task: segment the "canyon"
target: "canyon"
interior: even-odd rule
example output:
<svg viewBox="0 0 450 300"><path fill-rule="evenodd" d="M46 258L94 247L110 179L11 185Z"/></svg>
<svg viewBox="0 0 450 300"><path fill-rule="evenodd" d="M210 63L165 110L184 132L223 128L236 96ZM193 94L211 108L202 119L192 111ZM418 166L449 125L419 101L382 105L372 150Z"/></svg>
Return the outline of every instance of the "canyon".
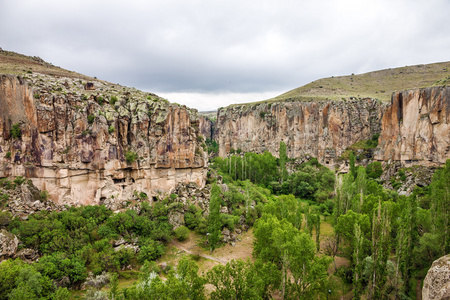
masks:
<svg viewBox="0 0 450 300"><path fill-rule="evenodd" d="M219 145L219 156L225 157L231 153L261 152L268 151L278 157L280 141L286 143L288 157L315 157L330 169L345 173L348 169L348 149L361 141L378 139L378 146L363 153L362 164L375 160L388 164L394 163L406 167L416 165L435 168L443 165L450 156L450 88L446 86L434 86L393 92L390 103L373 98L344 98L340 100L287 98L283 100L234 105L218 109L216 121L203 116L197 110L173 103L156 95L78 74L55 67L37 58L22 57L3 51L8 59L18 65L24 65L17 59L24 59L27 64L38 70L0 75L0 178L22 176L31 180L36 187L49 193L51 201L59 205L83 205L126 201L134 197L143 197L153 203L171 194L179 183L195 183L198 188L205 187L209 156L206 152L205 140L215 140Z"/></svg>

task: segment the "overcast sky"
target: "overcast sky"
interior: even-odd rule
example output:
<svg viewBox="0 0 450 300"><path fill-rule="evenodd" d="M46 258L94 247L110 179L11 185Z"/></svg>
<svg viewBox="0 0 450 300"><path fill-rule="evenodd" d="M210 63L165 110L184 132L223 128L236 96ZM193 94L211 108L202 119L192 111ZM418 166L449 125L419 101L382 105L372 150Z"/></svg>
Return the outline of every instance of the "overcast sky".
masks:
<svg viewBox="0 0 450 300"><path fill-rule="evenodd" d="M115 1L77 0L72 1L50 0L0 0L0 45L3 49L39 57L58 66L109 81L155 93L172 101L202 110L209 110L234 103L264 100L323 77L361 73L385 68L445 61L450 60L450 0L324 0L294 1L284 0L268 1L240 0L167 0Z"/></svg>

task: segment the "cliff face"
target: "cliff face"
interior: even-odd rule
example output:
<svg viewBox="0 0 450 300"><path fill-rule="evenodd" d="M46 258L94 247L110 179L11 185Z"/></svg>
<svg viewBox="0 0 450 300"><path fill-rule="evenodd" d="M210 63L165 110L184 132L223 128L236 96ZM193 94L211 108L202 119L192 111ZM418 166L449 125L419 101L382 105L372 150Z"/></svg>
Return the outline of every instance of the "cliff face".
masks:
<svg viewBox="0 0 450 300"><path fill-rule="evenodd" d="M321 163L331 166L344 151L349 146L360 140L371 139L373 135L380 132L380 122L384 107L380 101L368 99L348 101L302 102L301 101L287 102L280 102L269 104L263 103L255 105L234 106L220 109L218 115L215 136L219 143L219 155L223 156L229 154L231 148L240 149L245 152L250 151L262 152L268 151L275 155L278 155L280 141L284 141L287 146L287 153L289 157L295 157L306 155L317 157Z"/></svg>
<svg viewBox="0 0 450 300"><path fill-rule="evenodd" d="M382 129L379 141L379 151L375 154L375 159L383 161L400 161L405 164L417 164L434 166L443 164L446 160L450 158L450 87L435 87L416 90L412 90L393 93L391 103L382 117L381 124Z"/></svg>
<svg viewBox="0 0 450 300"><path fill-rule="evenodd" d="M43 75L34 74L26 79L3 75L0 78L0 177L23 176L30 178L37 187L49 192L53 201L60 204L98 204L110 197L119 201L127 199L135 192L145 192L150 199L155 196L171 192L178 182L195 182L200 186L204 186L205 171L204 166L206 157L200 145L202 140L198 138L200 125L207 128L207 121L198 116L196 111L170 103L152 94L147 94L131 89L113 86L100 81L94 83L94 91L85 91L80 81L69 78L51 79ZM14 128L20 128L21 136L14 135ZM124 157L135 153L135 160Z"/></svg>

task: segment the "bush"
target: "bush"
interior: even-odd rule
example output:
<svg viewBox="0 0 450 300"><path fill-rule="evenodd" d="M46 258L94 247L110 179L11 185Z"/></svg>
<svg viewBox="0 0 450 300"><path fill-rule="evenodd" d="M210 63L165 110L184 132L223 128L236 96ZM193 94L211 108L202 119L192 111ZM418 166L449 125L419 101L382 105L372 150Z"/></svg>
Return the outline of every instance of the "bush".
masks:
<svg viewBox="0 0 450 300"><path fill-rule="evenodd" d="M17 176L14 180L14 183L18 186L22 185L26 180L25 178L21 176Z"/></svg>
<svg viewBox="0 0 450 300"><path fill-rule="evenodd" d="M7 211L0 211L0 226L6 226L12 221L13 217L11 213Z"/></svg>
<svg viewBox="0 0 450 300"><path fill-rule="evenodd" d="M95 116L93 115L89 115L87 118L89 124L93 124L94 120L95 120Z"/></svg>
<svg viewBox="0 0 450 300"><path fill-rule="evenodd" d="M183 226L181 226L174 230L175 234L175 238L176 237L179 242L180 240L180 242L188 239L190 232L190 231L187 227Z"/></svg>
<svg viewBox="0 0 450 300"><path fill-rule="evenodd" d="M12 138L21 138L21 132L20 125L21 124L17 123L13 125L10 132Z"/></svg>
<svg viewBox="0 0 450 300"><path fill-rule="evenodd" d="M132 151L127 151L125 154L126 161L129 163L131 163L135 162L138 156L136 155L138 154Z"/></svg>
<svg viewBox="0 0 450 300"><path fill-rule="evenodd" d="M380 177L382 173L383 172L381 163L379 162L374 162L367 165L366 169L367 177L369 178L376 179Z"/></svg>
<svg viewBox="0 0 450 300"><path fill-rule="evenodd" d="M9 159L10 157L11 159L11 152L8 151L5 155L5 158Z"/></svg>
<svg viewBox="0 0 450 300"><path fill-rule="evenodd" d="M109 125L108 131L110 134L116 131L115 130L115 129L113 125L111 125L110 127Z"/></svg>
<svg viewBox="0 0 450 300"><path fill-rule="evenodd" d="M140 253L139 251L138 259L142 262L146 261L151 261L155 260L165 253L164 245L151 239L146 239L148 240L144 240L140 248Z"/></svg>
<svg viewBox="0 0 450 300"><path fill-rule="evenodd" d="M117 97L113 95L114 96L111 96L110 100L110 104L112 105L116 105L115 104L118 100L118 98Z"/></svg>
<svg viewBox="0 0 450 300"><path fill-rule="evenodd" d="M103 106L104 102L104 101L103 97L99 96L98 98L97 96L97 101L100 106Z"/></svg>

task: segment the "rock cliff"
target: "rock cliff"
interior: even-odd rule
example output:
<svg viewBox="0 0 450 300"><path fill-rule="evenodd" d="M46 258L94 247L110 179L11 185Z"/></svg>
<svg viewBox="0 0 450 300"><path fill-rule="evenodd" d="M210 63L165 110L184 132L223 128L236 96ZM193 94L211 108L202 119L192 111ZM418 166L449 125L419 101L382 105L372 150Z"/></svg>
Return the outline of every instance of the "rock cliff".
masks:
<svg viewBox="0 0 450 300"><path fill-rule="evenodd" d="M381 131L380 122L384 110L384 106L380 101L367 98L366 99L345 101L322 101L316 102L292 101L269 103L263 103L252 105L238 105L220 109L218 113L215 136L219 144L219 155L223 156L229 154L231 148L240 149L245 152L252 151L259 152L268 151L275 155L278 155L280 141L284 141L287 146L287 154L290 158L308 155L318 158L320 162L330 166L339 162L339 158L347 147L360 140L367 140Z"/></svg>
<svg viewBox="0 0 450 300"><path fill-rule="evenodd" d="M379 149L374 158L381 161L400 161L406 165L413 164L418 164L432 166L441 165L445 163L446 159L450 159L450 87L433 87L393 93L390 106L386 110L381 121L381 134L379 140Z"/></svg>
<svg viewBox="0 0 450 300"><path fill-rule="evenodd" d="M257 104L237 105L219 109L215 134L215 138L219 144L219 156L227 156L231 149L258 152L268 151L278 156L280 140L287 144L287 153L290 158L306 155L317 157L320 162L330 167L346 167L341 156L348 147L359 141L371 139L373 135L379 133L378 146L375 150L373 159L386 162L399 162L402 166L419 165L435 167L443 164L450 156L450 87L431 87L427 88L396 92L392 96L391 104L387 105L375 99L368 98L348 101L289 101L269 103L263 102Z"/></svg>
<svg viewBox="0 0 450 300"><path fill-rule="evenodd" d="M34 73L23 77L0 75L0 177L23 176L31 179L38 188L49 192L52 200L59 204L98 204L111 198L119 201L128 198L136 192L145 192L151 201L159 195L171 192L178 182L193 182L204 187L206 155L201 146L203 139L200 131L211 127L208 120L198 116L197 111L167 101L155 95L101 81L85 82L77 78L57 77Z"/></svg>

